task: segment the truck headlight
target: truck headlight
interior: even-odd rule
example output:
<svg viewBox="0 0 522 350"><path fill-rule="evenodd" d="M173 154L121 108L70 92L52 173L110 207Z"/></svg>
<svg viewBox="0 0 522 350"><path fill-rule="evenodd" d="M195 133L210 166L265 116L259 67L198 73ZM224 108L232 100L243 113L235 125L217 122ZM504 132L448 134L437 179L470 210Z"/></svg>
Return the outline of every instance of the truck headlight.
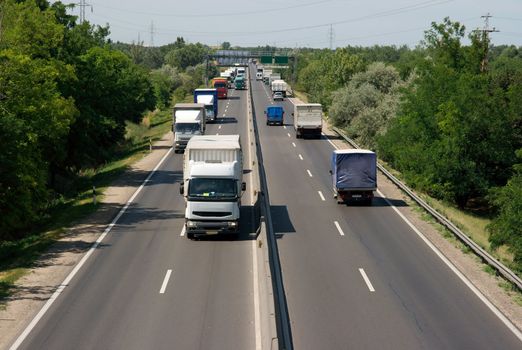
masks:
<svg viewBox="0 0 522 350"><path fill-rule="evenodd" d="M187 221L186 224L187 227L190 228L194 228L196 227L196 223L192 221Z"/></svg>
<svg viewBox="0 0 522 350"><path fill-rule="evenodd" d="M238 226L238 223L236 222L230 222L229 221L228 226L234 228Z"/></svg>

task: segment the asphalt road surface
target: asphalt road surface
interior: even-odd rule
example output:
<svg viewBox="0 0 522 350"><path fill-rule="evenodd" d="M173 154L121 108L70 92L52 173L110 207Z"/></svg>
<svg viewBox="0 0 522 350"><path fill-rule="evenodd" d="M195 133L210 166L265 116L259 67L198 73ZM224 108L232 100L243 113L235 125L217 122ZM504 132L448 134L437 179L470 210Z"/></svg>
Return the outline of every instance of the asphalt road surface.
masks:
<svg viewBox="0 0 522 350"><path fill-rule="evenodd" d="M293 104L288 100L273 102L267 86L260 81L252 81L252 91L270 197L274 231L277 237L294 347L300 349L522 349L521 342L436 255L396 213L382 198L376 197L372 207L340 205L334 200L330 175L330 156L334 147L324 136L320 139L296 139L292 122ZM285 112L285 126L267 126L263 112L267 105L283 105ZM400 200L388 199L397 206L407 205Z"/></svg>
<svg viewBox="0 0 522 350"><path fill-rule="evenodd" d="M225 349L256 349L252 263L253 229L251 209L248 205L250 186L244 194L241 225L242 229L238 240L215 238L192 241L183 235L184 215L184 201L179 192L179 183L182 178L182 154L171 153L102 243L22 344L21 349ZM232 91L228 100L219 100L219 122L207 125L207 134L240 134L245 155L248 159L246 91Z"/></svg>

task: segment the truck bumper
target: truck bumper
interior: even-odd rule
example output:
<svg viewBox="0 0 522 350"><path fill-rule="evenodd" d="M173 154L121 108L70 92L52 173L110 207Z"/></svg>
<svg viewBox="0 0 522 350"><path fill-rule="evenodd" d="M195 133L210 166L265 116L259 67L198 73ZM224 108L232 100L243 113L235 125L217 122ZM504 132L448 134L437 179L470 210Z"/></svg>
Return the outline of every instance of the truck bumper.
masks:
<svg viewBox="0 0 522 350"><path fill-rule="evenodd" d="M192 238L197 235L209 235L226 234L230 234L237 235L239 232L239 220L227 221L202 221L186 220L185 225L187 236L188 238Z"/></svg>
<svg viewBox="0 0 522 350"><path fill-rule="evenodd" d="M180 151L184 151L187 145L188 141L175 141L174 145L174 149L175 153L178 153Z"/></svg>
<svg viewBox="0 0 522 350"><path fill-rule="evenodd" d="M322 127L314 128L302 128L298 127L296 130L296 136L297 138L301 138L307 136L311 136L316 138L320 138L321 136L322 131Z"/></svg>
<svg viewBox="0 0 522 350"><path fill-rule="evenodd" d="M338 203L355 202L359 202L369 204L373 201L374 194L373 190L336 190L335 192Z"/></svg>

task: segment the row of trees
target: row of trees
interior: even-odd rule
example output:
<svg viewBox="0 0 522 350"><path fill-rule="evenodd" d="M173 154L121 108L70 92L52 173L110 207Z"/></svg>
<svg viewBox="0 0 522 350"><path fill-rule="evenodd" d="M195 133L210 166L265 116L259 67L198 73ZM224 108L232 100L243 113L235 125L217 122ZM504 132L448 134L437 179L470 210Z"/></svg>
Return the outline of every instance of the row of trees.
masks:
<svg viewBox="0 0 522 350"><path fill-rule="evenodd" d="M522 200L521 191L522 171L518 164L522 145L522 49L514 47L490 47L488 37L479 32L469 32L470 45L463 45L467 30L459 23L446 19L441 23L435 24L426 32L424 41L415 49L388 47L360 48L349 47L332 52L327 50L307 50L298 56L297 87L307 93L312 101L324 104L333 123L343 128L362 145L377 150L380 156L403 174L409 184L436 197L456 203L460 208L477 209L495 217L490 228L493 247L508 244L514 254L518 269L522 270Z"/></svg>
<svg viewBox="0 0 522 350"><path fill-rule="evenodd" d="M3 147L0 153L0 240L23 237L32 226L40 223L57 198L65 194L74 195L76 178L83 169L98 166L108 161L124 141L126 122L140 122L145 111L169 106L172 94L176 93L182 97L203 82L204 71L202 62L208 48L200 44L187 44L181 37L173 44L158 48L144 48L140 45L113 44L107 39L109 27L92 26L87 22L79 24L76 17L67 14L67 7L59 2L50 3L46 0L3 0L0 6L0 135Z"/></svg>

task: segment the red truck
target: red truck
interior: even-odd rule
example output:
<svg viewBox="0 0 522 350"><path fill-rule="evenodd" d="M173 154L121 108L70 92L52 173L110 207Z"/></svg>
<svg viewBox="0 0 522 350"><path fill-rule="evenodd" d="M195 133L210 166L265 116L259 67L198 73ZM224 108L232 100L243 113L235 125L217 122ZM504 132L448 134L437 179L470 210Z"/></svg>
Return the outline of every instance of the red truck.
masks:
<svg viewBox="0 0 522 350"><path fill-rule="evenodd" d="M211 83L212 87L217 89L218 97L218 99L226 99L228 94L228 82L227 78L214 78Z"/></svg>

